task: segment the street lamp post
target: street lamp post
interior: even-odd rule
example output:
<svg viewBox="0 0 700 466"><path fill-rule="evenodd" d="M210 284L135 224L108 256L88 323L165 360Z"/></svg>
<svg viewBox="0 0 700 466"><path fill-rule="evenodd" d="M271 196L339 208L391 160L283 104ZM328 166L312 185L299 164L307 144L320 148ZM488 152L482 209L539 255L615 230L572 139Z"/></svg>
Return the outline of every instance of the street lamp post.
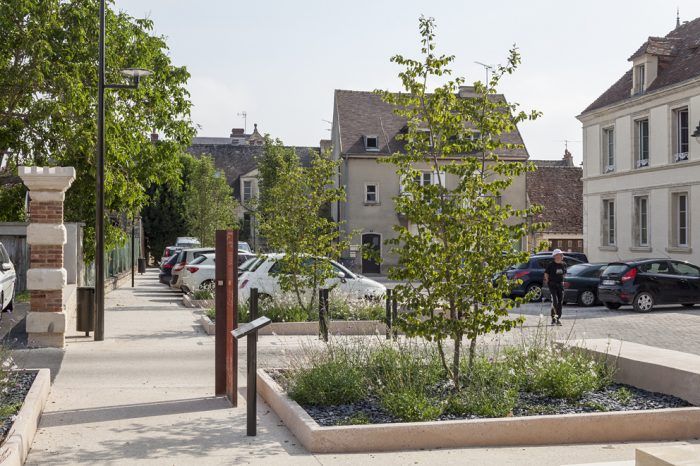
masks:
<svg viewBox="0 0 700 466"><path fill-rule="evenodd" d="M97 137L96 152L96 223L95 227L96 243L95 266L95 319L94 340L99 341L104 340L104 212L104 121L105 117L104 96L105 89L134 89L138 87L140 78L151 74L148 70L134 68L122 70L122 74L131 79L131 84L105 84L105 33L106 29L105 0L100 0L99 16L100 14L99 37L98 91Z"/></svg>

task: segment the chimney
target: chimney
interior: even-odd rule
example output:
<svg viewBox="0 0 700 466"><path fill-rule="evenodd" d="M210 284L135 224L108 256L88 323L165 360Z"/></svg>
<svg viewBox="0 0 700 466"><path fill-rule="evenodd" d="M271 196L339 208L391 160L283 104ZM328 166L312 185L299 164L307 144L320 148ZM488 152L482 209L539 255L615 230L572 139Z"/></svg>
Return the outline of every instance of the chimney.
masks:
<svg viewBox="0 0 700 466"><path fill-rule="evenodd" d="M478 97L474 89L474 86L459 86L459 90L458 95L461 98L473 98Z"/></svg>
<svg viewBox="0 0 700 466"><path fill-rule="evenodd" d="M245 135L245 130L242 128L232 128L230 135L231 138L238 137L244 137Z"/></svg>
<svg viewBox="0 0 700 466"><path fill-rule="evenodd" d="M573 157L571 153L567 150L569 149L565 149L563 159L566 163L566 166L572 166L574 165L573 161Z"/></svg>

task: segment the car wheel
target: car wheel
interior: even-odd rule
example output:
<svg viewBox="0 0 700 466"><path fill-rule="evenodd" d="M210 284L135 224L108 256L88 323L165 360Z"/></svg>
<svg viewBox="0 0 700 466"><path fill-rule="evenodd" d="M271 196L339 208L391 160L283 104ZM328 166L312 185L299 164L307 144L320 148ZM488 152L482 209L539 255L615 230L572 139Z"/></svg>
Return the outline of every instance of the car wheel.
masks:
<svg viewBox="0 0 700 466"><path fill-rule="evenodd" d="M593 306L596 301L596 297L595 293L591 290L584 290L579 293L578 300L579 305L587 307Z"/></svg>
<svg viewBox="0 0 700 466"><path fill-rule="evenodd" d="M605 302L604 304L607 309L614 310L619 309L621 306L621 304L619 303Z"/></svg>
<svg viewBox="0 0 700 466"><path fill-rule="evenodd" d="M528 294L532 293L531 296L531 302L541 302L542 300L542 286L539 284L535 283L529 285L526 290L526 294Z"/></svg>
<svg viewBox="0 0 700 466"><path fill-rule="evenodd" d="M685 303L681 305L685 307L688 308L693 308L695 305L695 303Z"/></svg>
<svg viewBox="0 0 700 466"><path fill-rule="evenodd" d="M634 299L633 304L634 310L637 312L644 313L649 312L653 309L654 305L654 299L653 295L649 292L644 291L637 294Z"/></svg>
<svg viewBox="0 0 700 466"><path fill-rule="evenodd" d="M205 280L199 285L199 289L202 290L206 288L210 288L213 289L214 282L212 281L214 280Z"/></svg>

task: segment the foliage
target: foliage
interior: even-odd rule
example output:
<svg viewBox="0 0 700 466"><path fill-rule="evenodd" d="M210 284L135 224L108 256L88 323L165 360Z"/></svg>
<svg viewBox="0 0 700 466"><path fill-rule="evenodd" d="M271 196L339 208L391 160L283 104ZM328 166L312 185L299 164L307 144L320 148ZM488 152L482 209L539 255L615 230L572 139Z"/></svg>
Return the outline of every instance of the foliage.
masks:
<svg viewBox="0 0 700 466"><path fill-rule="evenodd" d="M294 293L298 303L310 313L314 310L319 288L327 285L327 281L337 275L331 263L318 258L338 258L343 250L348 249L348 242L341 234L339 225L321 214L328 206L345 199L344 188L332 187L339 163L330 159L330 153L312 153L309 167L303 166L293 148L284 147L281 141L266 138L264 152L259 164L260 193L259 214L259 229L270 250L284 252L284 256L278 260L280 286L285 291Z"/></svg>
<svg viewBox="0 0 700 466"><path fill-rule="evenodd" d="M21 222L26 221L25 203L26 191L26 187L21 183L4 185L0 183L0 206L3 206L0 210L0 222Z"/></svg>
<svg viewBox="0 0 700 466"><path fill-rule="evenodd" d="M215 242L215 234L216 230L229 228L238 226L235 211L237 203L233 196L233 192L224 175L216 170L212 158L207 156L192 160L191 167L190 180L185 193L185 209L189 231L200 240L202 246L213 246Z"/></svg>
<svg viewBox="0 0 700 466"><path fill-rule="evenodd" d="M290 398L303 405L336 405L352 403L361 399L366 395L366 388L361 370L347 359L336 353L326 360L308 369L302 369L297 372L288 389Z"/></svg>
<svg viewBox="0 0 700 466"><path fill-rule="evenodd" d="M362 412L358 412L338 422L337 425L362 425L369 424L370 420L366 413Z"/></svg>
<svg viewBox="0 0 700 466"><path fill-rule="evenodd" d="M614 393L613 396L620 404L624 405L628 405L632 399L632 392L628 388L623 386L618 388Z"/></svg>
<svg viewBox="0 0 700 466"><path fill-rule="evenodd" d="M84 252L88 261L94 257L96 123L97 119L98 1L90 0L28 2L24 0L7 0L0 3L0 153L10 151L16 164L75 166L77 178L66 195L65 220L86 222ZM195 132L190 120L189 94L185 86L189 77L187 69L172 65L165 37L153 34L154 23L149 19L136 19L121 11L114 11L108 1L106 52L107 82L126 83L119 69L134 67L146 68L154 72L136 89L107 90L105 94L105 208L110 220L105 222L107 251L123 242L126 219L139 212L147 201L147 187L177 180L180 155ZM153 143L149 137L153 130L160 135L160 141Z"/></svg>
<svg viewBox="0 0 700 466"><path fill-rule="evenodd" d="M509 311L524 301L504 299L513 285L501 272L511 265L526 260L526 254L514 250L513 243L540 227L537 223L531 225L526 219L538 211L535 207L519 209L499 203L501 193L511 185L513 180L532 168L531 164L503 161L499 155L521 147L504 141L503 135L517 130L517 123L537 118L538 112L517 112L517 105L508 103L495 91L502 77L513 73L521 60L516 49L511 50L507 64L496 68L487 83L474 82L474 97L464 98L458 96L458 87L465 82L464 78L453 78L429 92L428 85L451 74L449 67L455 56L436 55L434 19L421 17L420 22L422 60L415 60L396 55L391 60L405 68L399 73L404 89L403 93L380 92L385 101L395 106L395 113L408 120L407 132L399 136L406 149L387 158L387 162L394 164L402 181L403 193L395 199L397 213L407 219L407 224L395 226L396 237L387 241L399 258L398 266L389 269L390 278L406 283L394 288L395 297L407 308L396 323L410 336L421 336L437 342L444 366L458 391L462 382L460 360L463 337L470 341L468 371L472 368L477 338L485 333L509 331L523 320L509 318ZM421 182L421 169L435 173L435 182L427 185ZM448 363L444 349L446 338L453 342L452 359Z"/></svg>
<svg viewBox="0 0 700 466"><path fill-rule="evenodd" d="M486 417L503 417L511 413L517 402L520 388L514 369L502 361L491 361L483 356L478 356L473 361L473 366L468 380L465 381L463 391L454 394L449 398L446 410L449 414L464 415L473 414ZM462 364L466 364L463 359Z"/></svg>
<svg viewBox="0 0 700 466"><path fill-rule="evenodd" d="M216 319L216 309L214 308L208 308L205 312L205 314L213 323Z"/></svg>
<svg viewBox="0 0 700 466"><path fill-rule="evenodd" d="M415 422L436 420L442 414L443 408L436 400L428 396L423 390L404 389L397 392L386 392L381 399L382 406L393 415L405 422Z"/></svg>
<svg viewBox="0 0 700 466"><path fill-rule="evenodd" d="M142 217L144 232L147 242L147 250L157 260L165 249L165 247L173 245L177 237L187 235L187 215L185 209L185 189L188 185L194 159L191 155L184 153L180 155L180 171L176 181L160 184L152 184L147 191L149 200L142 210Z"/></svg>

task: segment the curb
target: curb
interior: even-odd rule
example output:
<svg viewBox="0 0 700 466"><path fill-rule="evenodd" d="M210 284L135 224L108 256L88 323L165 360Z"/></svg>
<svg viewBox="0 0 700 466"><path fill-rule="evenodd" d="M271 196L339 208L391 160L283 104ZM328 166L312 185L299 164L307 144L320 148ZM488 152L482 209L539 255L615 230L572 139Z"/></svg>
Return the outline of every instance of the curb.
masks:
<svg viewBox="0 0 700 466"><path fill-rule="evenodd" d="M11 428L9 436L0 448L0 465L5 466L22 466L26 460L37 430L41 416L50 392L50 369L39 369L35 379Z"/></svg>

